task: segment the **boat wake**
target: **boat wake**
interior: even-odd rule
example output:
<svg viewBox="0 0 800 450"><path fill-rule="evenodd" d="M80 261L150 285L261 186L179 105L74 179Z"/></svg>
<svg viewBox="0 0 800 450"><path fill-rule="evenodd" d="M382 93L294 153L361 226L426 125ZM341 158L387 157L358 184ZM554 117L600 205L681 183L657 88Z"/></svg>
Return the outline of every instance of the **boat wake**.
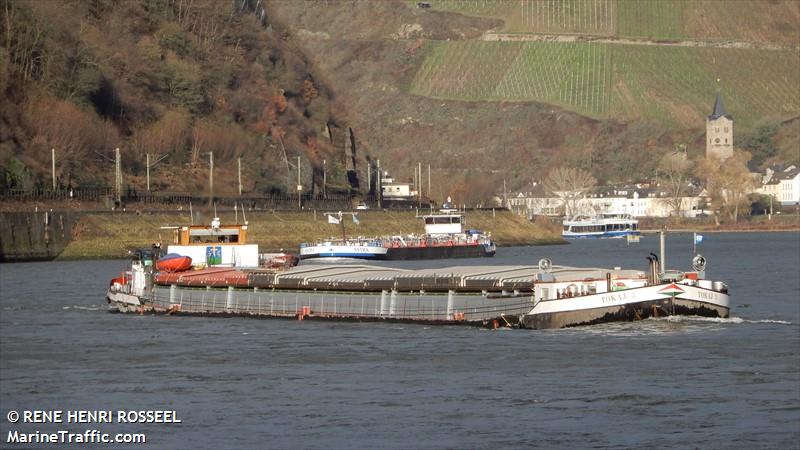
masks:
<svg viewBox="0 0 800 450"><path fill-rule="evenodd" d="M739 324L743 323L752 324L769 324L792 325L793 323L789 321L768 319L755 320L745 319L739 317L717 318L694 316L669 316L664 318L652 319L653 320L660 320L680 323L705 322L727 324Z"/></svg>
<svg viewBox="0 0 800 450"><path fill-rule="evenodd" d="M106 308L96 305L87 306L83 305L72 305L70 306L63 306L62 309L65 310L76 309L74 310L96 311Z"/></svg>
<svg viewBox="0 0 800 450"><path fill-rule="evenodd" d="M697 316L669 316L657 318L649 318L641 321L625 322L615 322L555 330L550 332L585 333L619 336L642 336L654 334L671 334L676 333L681 334L712 331L725 329L727 325L754 324L793 325L793 322L768 319L752 320L739 317L721 318L713 318Z"/></svg>

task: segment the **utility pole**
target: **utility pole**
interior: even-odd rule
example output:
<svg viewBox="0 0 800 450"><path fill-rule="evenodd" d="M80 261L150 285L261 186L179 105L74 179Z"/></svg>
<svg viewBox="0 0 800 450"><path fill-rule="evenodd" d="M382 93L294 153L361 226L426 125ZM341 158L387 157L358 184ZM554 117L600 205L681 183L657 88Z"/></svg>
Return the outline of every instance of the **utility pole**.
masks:
<svg viewBox="0 0 800 450"><path fill-rule="evenodd" d="M209 152L209 162L210 166L209 177L209 203L213 205L214 194L214 190L213 175L214 171L213 152Z"/></svg>
<svg viewBox="0 0 800 450"><path fill-rule="evenodd" d="M300 156L298 156L297 159L297 183L298 205L298 209L301 209L301 198L302 186L300 182L300 176L301 178L300 169Z"/></svg>
<svg viewBox="0 0 800 450"><path fill-rule="evenodd" d="M380 208L382 208L382 175L380 167L380 161L378 158L377 163L377 169L378 175L377 184L378 206Z"/></svg>
<svg viewBox="0 0 800 450"><path fill-rule="evenodd" d="M422 191L422 169L421 162L418 162L418 177L417 177L419 182L418 191L418 207L421 207Z"/></svg>
<svg viewBox="0 0 800 450"><path fill-rule="evenodd" d="M55 192L56 186L55 163L55 150L53 147L51 150L52 174L52 187Z"/></svg>
<svg viewBox="0 0 800 450"><path fill-rule="evenodd" d="M239 195L241 198L242 192L241 169L241 157L237 157L238 169L238 189Z"/></svg>
<svg viewBox="0 0 800 450"><path fill-rule="evenodd" d="M122 185L121 164L120 149L116 147L115 152L115 188L116 198L117 204L121 205L121 193Z"/></svg>
<svg viewBox="0 0 800 450"><path fill-rule="evenodd" d="M326 161L324 158L323 163L323 198L327 198L327 193L326 191L327 179Z"/></svg>
<svg viewBox="0 0 800 450"><path fill-rule="evenodd" d="M151 159L149 154L147 152L146 157L147 191L150 191L150 171L151 167L154 167L168 156L167 154L156 157L155 160L151 164Z"/></svg>
<svg viewBox="0 0 800 450"><path fill-rule="evenodd" d="M427 196L430 201L431 195L431 167L429 163L428 165L428 183Z"/></svg>
<svg viewBox="0 0 800 450"><path fill-rule="evenodd" d="M506 180L504 177L503 182L503 207L506 207L507 201L506 181Z"/></svg>

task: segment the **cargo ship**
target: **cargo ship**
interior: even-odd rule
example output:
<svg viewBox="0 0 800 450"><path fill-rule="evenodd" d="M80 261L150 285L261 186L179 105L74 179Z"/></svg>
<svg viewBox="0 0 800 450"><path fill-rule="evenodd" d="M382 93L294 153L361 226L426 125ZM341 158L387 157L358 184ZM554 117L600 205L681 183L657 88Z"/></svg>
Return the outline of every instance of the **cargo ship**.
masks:
<svg viewBox="0 0 800 450"><path fill-rule="evenodd" d="M460 266L418 270L397 269L370 265L314 265L274 268L219 267L179 272L148 272L144 254L135 256L131 271L106 296L113 310L215 316L278 317L304 319L413 322L541 329L569 327L615 321L628 321L674 315L693 315L724 318L729 316L730 300L726 283L705 279L705 259L699 256L693 260L694 271L662 271L657 258L651 257L648 271L555 266L546 258L534 266Z"/></svg>
<svg viewBox="0 0 800 450"><path fill-rule="evenodd" d="M425 233L421 235L389 236L370 238L347 238L344 227L344 219L341 212L337 218L329 214L329 222L342 225L342 238L335 238L300 244L299 259L321 258L352 258L370 260L413 260L482 257L490 257L496 254L496 246L490 235L479 230L470 229L464 230L465 214L458 210L445 207L437 212L420 216L424 224Z"/></svg>

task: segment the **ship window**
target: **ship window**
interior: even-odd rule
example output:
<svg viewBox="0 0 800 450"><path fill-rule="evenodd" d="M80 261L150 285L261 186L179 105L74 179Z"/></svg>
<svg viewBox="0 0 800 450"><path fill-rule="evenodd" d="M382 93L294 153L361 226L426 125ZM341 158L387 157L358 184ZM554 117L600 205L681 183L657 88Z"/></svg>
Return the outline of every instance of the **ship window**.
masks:
<svg viewBox="0 0 800 450"><path fill-rule="evenodd" d="M431 217L426 217L425 220L425 224L428 225L432 224L434 223L434 219Z"/></svg>

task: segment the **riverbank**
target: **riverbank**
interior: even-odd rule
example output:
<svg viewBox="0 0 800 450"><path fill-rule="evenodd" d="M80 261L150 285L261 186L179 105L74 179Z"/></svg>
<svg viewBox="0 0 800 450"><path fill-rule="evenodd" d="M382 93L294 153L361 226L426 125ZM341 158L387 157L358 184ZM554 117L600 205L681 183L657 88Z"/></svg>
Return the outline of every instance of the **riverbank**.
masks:
<svg viewBox="0 0 800 450"><path fill-rule="evenodd" d="M160 240L165 246L171 242L172 232L160 227L186 225L192 223L189 211L159 211L155 212L87 212L81 214L73 228L73 239L59 255L58 259L126 258L129 249L149 246ZM249 241L258 244L262 252L282 250L297 252L301 242L341 235L341 227L328 223L326 214L319 211L250 211L245 213L249 228ZM563 244L559 226L546 222L530 222L506 210L483 210L467 212L466 227L490 232L500 246ZM349 217L345 215L345 231L348 236L372 236L422 233L424 226L413 210L389 210L385 211L359 211L359 224L355 224ZM223 224L245 221L242 212L226 211L218 214ZM210 213L194 211L194 224L209 224L212 218Z"/></svg>
<svg viewBox="0 0 800 450"><path fill-rule="evenodd" d="M166 245L171 242L172 232L160 227L186 225L192 222L188 208L145 210L129 208L125 211L110 211L98 209L87 210L88 205L70 204L66 209L62 203L28 205L24 209L18 203L3 205L0 235L0 261L15 261L33 259L52 259L55 254L58 259L100 259L125 258L131 248L148 247L159 240ZM250 227L250 241L258 244L263 252L284 250L297 252L301 242L341 235L341 227L327 223L327 217L322 210L284 211L245 211L227 211L218 212L224 224L248 220ZM499 246L564 244L560 234L560 220L540 217L533 223L504 209L468 211L466 227L489 231ZM667 230L671 232L763 232L767 231L800 232L800 217L792 214L775 215L771 219L766 216L745 217L735 223L722 221L718 226L713 218L693 219L640 219L640 229L647 231ZM413 210L359 210L360 223L356 224L346 215L346 232L348 236L372 236L422 233L423 225ZM209 224L214 214L204 207L193 210L195 224ZM66 222L59 218L62 213L68 213L70 220ZM29 216L10 220L11 216L20 214Z"/></svg>
<svg viewBox="0 0 800 450"><path fill-rule="evenodd" d="M712 217L694 219L680 218L643 218L639 220L639 228L644 231L656 231L665 229L671 232L703 232L707 233L720 232L763 232L778 231L782 232L795 231L800 231L800 215L787 215L759 216L742 217L738 222L724 221L717 225Z"/></svg>

